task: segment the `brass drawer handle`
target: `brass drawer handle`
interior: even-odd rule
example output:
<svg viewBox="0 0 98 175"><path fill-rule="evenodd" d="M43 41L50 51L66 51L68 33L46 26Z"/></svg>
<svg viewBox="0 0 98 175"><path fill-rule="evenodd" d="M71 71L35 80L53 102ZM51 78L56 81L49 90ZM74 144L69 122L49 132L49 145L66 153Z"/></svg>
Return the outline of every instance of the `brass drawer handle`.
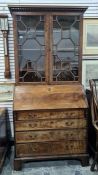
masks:
<svg viewBox="0 0 98 175"><path fill-rule="evenodd" d="M31 117L36 117L36 114L29 113L28 116Z"/></svg>
<svg viewBox="0 0 98 175"><path fill-rule="evenodd" d="M72 126L73 122L66 122L67 127L68 126Z"/></svg>
<svg viewBox="0 0 98 175"><path fill-rule="evenodd" d="M31 117L32 117L32 113L29 113L28 116Z"/></svg>
<svg viewBox="0 0 98 175"><path fill-rule="evenodd" d="M37 127L37 123L32 124L34 123L29 123L29 127L33 128Z"/></svg>
<svg viewBox="0 0 98 175"><path fill-rule="evenodd" d="M29 127L32 127L32 124L30 122Z"/></svg>

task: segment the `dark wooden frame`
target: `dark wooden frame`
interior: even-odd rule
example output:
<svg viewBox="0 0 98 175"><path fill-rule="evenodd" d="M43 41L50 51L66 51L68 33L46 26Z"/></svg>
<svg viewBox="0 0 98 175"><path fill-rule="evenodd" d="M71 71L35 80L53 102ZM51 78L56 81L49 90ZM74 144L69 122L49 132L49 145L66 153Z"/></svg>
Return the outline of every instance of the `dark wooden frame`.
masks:
<svg viewBox="0 0 98 175"><path fill-rule="evenodd" d="M29 6L27 7L20 7L20 11L19 12L19 8L10 6L10 8L12 11L13 18L14 34L14 39L15 57L15 74L16 84L18 83L22 84L26 83L25 84L61 84L81 83L82 79L82 52L83 38L82 40L83 32L83 18L82 20L83 13L86 9L86 7L82 9L83 8L53 8L52 6L52 10L48 8L43 8L39 9L39 7L35 7L31 8L31 11ZM46 81L44 82L19 82L19 73L18 56L18 50L16 49L17 47L17 32L16 19L16 15L36 15L45 15L45 43L47 43L45 47L45 59L46 57L45 65L45 69ZM52 80L52 53L51 55L52 49L52 15L80 15L80 24L79 29L80 33L80 37L79 58L79 77L78 81L56 81L56 82ZM22 12L22 8L24 9ZM37 10L37 12L34 11ZM26 10L27 8L27 12Z"/></svg>

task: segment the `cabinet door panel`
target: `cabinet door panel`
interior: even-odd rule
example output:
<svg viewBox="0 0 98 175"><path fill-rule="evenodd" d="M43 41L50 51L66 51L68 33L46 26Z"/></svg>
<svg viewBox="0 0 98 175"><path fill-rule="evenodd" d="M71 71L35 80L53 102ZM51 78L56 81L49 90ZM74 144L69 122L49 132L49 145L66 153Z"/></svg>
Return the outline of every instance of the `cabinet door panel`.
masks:
<svg viewBox="0 0 98 175"><path fill-rule="evenodd" d="M54 16L53 17L53 36L52 49L53 53L52 55L53 63L52 68L53 76L52 80L56 82L65 81L78 81L78 70L79 64L78 66L79 52L79 17L67 15L68 16L62 15L56 15Z"/></svg>
<svg viewBox="0 0 98 175"><path fill-rule="evenodd" d="M45 67L45 16L43 15L31 15L29 16L17 16L17 24L18 42L18 48L19 66L19 81L22 82L45 82L46 78Z"/></svg>

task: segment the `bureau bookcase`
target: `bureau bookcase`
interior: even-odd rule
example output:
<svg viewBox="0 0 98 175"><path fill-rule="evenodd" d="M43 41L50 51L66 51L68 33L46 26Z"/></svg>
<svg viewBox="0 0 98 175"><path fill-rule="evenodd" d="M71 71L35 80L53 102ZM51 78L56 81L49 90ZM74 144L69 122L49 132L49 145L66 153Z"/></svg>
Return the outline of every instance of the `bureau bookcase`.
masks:
<svg viewBox="0 0 98 175"><path fill-rule="evenodd" d="M15 54L15 68L16 84L14 94L14 122L15 144L15 150L14 167L16 170L21 168L22 162L36 160L48 159L65 158L73 158L80 159L83 165L88 165L87 140L87 109L88 107L83 87L81 83L82 68L81 64L82 50L82 16L86 8L83 7L79 8L71 8L67 7L57 8L48 7L44 8L34 7L9 7L12 13L14 22Z"/></svg>

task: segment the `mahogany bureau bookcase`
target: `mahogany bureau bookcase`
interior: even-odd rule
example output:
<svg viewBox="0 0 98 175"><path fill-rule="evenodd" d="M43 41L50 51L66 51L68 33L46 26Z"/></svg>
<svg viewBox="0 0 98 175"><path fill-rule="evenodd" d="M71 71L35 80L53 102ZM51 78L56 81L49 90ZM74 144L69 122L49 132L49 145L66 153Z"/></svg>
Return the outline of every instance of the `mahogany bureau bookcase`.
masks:
<svg viewBox="0 0 98 175"><path fill-rule="evenodd" d="M18 6L13 7L9 6L13 16L15 49L15 71L16 83L14 95L14 121L15 143L15 148L14 169L21 169L22 162L26 161L43 159L66 158L73 158L80 159L83 165L88 165L87 140L87 109L88 107L85 95L84 90L81 84L82 66L82 33L83 27L82 23L83 13L86 9L85 7L76 7L72 8L66 7L29 7Z"/></svg>

